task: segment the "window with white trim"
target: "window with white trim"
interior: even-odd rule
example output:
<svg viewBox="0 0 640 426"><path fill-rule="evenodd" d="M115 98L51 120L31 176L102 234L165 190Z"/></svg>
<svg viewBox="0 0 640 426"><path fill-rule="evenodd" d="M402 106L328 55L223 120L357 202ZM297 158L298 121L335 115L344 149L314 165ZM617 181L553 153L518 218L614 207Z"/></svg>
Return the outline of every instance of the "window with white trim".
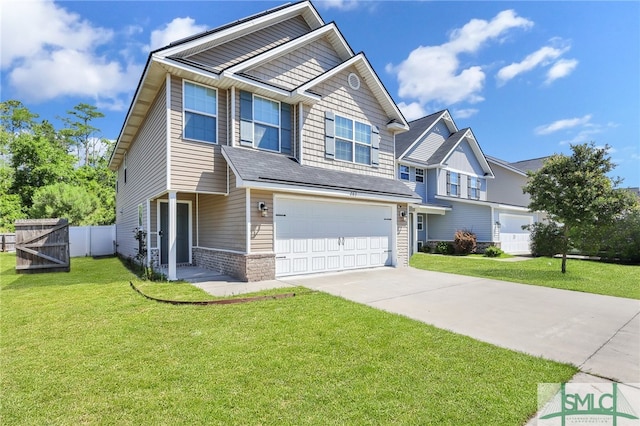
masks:
<svg viewBox="0 0 640 426"><path fill-rule="evenodd" d="M335 159L368 165L371 165L371 126L367 124L336 115L335 120Z"/></svg>
<svg viewBox="0 0 640 426"><path fill-rule="evenodd" d="M213 143L217 143L216 131L217 131L217 90L198 84L184 81L183 86L184 131L184 138L194 140Z"/></svg>
<svg viewBox="0 0 640 426"><path fill-rule="evenodd" d="M410 170L409 166L403 165L399 165L399 178L402 180L410 180Z"/></svg>
<svg viewBox="0 0 640 426"><path fill-rule="evenodd" d="M420 214L418 214L417 217L417 230L419 231L423 231L424 227L424 216Z"/></svg>
<svg viewBox="0 0 640 426"><path fill-rule="evenodd" d="M415 171L415 180L416 182L423 183L424 181L424 169L416 168Z"/></svg>
<svg viewBox="0 0 640 426"><path fill-rule="evenodd" d="M249 145L261 149L283 153L288 155L292 155L291 124L291 106L287 104L266 98L244 91L240 91L240 140L242 145Z"/></svg>
<svg viewBox="0 0 640 426"><path fill-rule="evenodd" d="M459 179L459 174L456 172L447 171L447 195L459 197L460 196Z"/></svg>

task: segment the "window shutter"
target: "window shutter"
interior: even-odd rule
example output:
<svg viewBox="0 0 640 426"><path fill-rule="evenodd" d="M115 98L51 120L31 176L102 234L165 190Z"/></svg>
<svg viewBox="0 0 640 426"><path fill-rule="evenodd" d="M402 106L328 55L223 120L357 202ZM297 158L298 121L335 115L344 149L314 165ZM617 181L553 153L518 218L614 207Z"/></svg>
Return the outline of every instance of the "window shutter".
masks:
<svg viewBox="0 0 640 426"><path fill-rule="evenodd" d="M252 102L253 98L251 92L240 91L240 141L242 145L253 145L253 129L252 106Z"/></svg>
<svg viewBox="0 0 640 426"><path fill-rule="evenodd" d="M372 149L371 154L371 161L373 167L379 167L379 151L380 139L379 130L376 126L372 126L371 145Z"/></svg>
<svg viewBox="0 0 640 426"><path fill-rule="evenodd" d="M469 176L467 176L467 198L471 198L472 193L471 184L471 177Z"/></svg>
<svg viewBox="0 0 640 426"><path fill-rule="evenodd" d="M280 149L283 154L290 155L292 154L291 121L291 105L285 103L281 103L281 112Z"/></svg>
<svg viewBox="0 0 640 426"><path fill-rule="evenodd" d="M450 179L451 179L449 170L446 173L446 187L447 195L450 195L451 193L451 183Z"/></svg>
<svg viewBox="0 0 640 426"><path fill-rule="evenodd" d="M325 111L325 154L326 158L331 159L335 159L335 117L334 113L330 111Z"/></svg>

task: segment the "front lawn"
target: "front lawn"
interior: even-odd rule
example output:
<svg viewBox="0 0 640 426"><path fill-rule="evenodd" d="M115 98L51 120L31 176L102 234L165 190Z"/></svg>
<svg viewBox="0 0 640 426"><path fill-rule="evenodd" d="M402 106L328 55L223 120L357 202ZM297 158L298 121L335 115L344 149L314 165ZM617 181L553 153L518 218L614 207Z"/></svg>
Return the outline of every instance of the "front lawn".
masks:
<svg viewBox="0 0 640 426"><path fill-rule="evenodd" d="M538 382L565 382L576 372L575 368L503 349L402 317L322 293L296 289L305 294L290 298L232 305L176 306L149 301L128 286L134 276L116 259L73 258L70 273L16 275L14 255L0 253L0 306L1 316L0 367L0 425L60 424L177 425L214 424L389 424L522 425L536 410ZM154 291L153 284L144 283L145 291L166 297L206 299L212 298L187 284L175 284L175 290L165 284Z"/></svg>
<svg viewBox="0 0 640 426"><path fill-rule="evenodd" d="M567 261L567 274L562 274L560 268L561 259L541 257L512 262L480 257L448 256L419 253L411 258L410 265L420 269L452 273L542 286L636 299L640 299L640 266L612 264L608 263L571 259Z"/></svg>

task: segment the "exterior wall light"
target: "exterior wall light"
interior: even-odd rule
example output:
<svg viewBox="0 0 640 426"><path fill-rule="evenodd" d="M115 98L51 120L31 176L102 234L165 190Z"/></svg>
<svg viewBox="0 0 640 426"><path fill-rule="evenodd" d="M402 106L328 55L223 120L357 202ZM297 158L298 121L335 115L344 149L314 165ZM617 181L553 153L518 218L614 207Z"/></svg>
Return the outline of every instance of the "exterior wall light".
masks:
<svg viewBox="0 0 640 426"><path fill-rule="evenodd" d="M261 201L257 203L258 211L260 211L262 217L267 217L268 213L268 208L266 204L266 203Z"/></svg>
<svg viewBox="0 0 640 426"><path fill-rule="evenodd" d="M400 210L400 215L402 219L402 221L406 221L407 220L406 215L407 215L406 211L402 210L401 212Z"/></svg>

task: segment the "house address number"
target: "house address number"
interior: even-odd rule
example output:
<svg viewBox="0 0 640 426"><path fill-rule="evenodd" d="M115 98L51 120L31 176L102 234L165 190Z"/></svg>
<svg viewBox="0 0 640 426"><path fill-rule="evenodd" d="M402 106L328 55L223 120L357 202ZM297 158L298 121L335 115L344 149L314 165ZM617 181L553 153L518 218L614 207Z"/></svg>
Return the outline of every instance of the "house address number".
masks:
<svg viewBox="0 0 640 426"><path fill-rule="evenodd" d="M350 191L349 194L350 197L356 197L358 196L358 192L352 191Z"/></svg>

